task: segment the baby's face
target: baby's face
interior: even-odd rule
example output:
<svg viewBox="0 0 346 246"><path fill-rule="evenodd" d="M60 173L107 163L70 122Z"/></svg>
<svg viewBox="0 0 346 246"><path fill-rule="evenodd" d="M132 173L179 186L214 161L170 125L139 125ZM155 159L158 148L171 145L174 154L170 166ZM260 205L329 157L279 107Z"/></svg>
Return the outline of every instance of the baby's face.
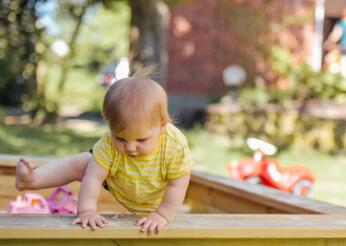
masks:
<svg viewBox="0 0 346 246"><path fill-rule="evenodd" d="M159 139L160 134L164 131L165 126L156 125L158 126L144 127L138 127L124 130L120 132L112 132L112 139L115 146L118 151L132 157L142 156L148 154L152 152L156 146Z"/></svg>

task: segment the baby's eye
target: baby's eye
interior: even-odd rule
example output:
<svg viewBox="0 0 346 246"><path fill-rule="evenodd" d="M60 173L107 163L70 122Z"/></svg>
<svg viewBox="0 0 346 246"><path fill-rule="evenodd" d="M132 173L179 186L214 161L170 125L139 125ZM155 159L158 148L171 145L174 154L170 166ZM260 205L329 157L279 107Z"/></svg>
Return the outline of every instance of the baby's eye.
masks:
<svg viewBox="0 0 346 246"><path fill-rule="evenodd" d="M141 143L142 143L148 140L148 138L144 138L146 139L138 139L137 141Z"/></svg>
<svg viewBox="0 0 346 246"><path fill-rule="evenodd" d="M115 139L118 141L123 142L126 140L122 138L116 137Z"/></svg>

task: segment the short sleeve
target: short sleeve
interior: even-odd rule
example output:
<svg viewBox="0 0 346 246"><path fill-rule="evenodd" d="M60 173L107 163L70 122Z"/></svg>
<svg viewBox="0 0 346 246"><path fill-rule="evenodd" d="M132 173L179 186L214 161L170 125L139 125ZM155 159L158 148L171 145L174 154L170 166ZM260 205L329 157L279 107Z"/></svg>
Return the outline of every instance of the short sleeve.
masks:
<svg viewBox="0 0 346 246"><path fill-rule="evenodd" d="M93 149L93 154L94 158L98 164L107 170L111 169L115 158L115 154L112 145L110 136L107 132L97 143L94 144Z"/></svg>
<svg viewBox="0 0 346 246"><path fill-rule="evenodd" d="M191 171L193 166L193 161L190 152L189 148L186 146L182 146L177 152L173 159L170 160L167 166L167 179L171 180L172 179L176 179L183 176L184 175Z"/></svg>

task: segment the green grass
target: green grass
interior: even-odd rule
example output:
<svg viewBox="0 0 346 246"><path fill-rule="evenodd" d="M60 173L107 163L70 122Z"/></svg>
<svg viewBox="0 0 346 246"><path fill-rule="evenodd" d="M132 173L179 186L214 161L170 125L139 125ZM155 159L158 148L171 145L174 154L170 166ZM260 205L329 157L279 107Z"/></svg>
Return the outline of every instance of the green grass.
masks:
<svg viewBox="0 0 346 246"><path fill-rule="evenodd" d="M106 126L100 126L95 129L87 131L67 129L60 125L46 125L42 127L27 126L21 125L0 125L0 147L1 153L7 153L23 155L50 156L59 157L88 150L99 138L106 130ZM346 156L331 156L310 150L290 150L278 154L275 158L279 159L284 165L291 164L304 164L312 171L316 178L316 180L311 198L346 206L346 182L344 172L346 169ZM227 176L225 165L231 160L242 158L246 156L249 152L246 153L245 148L235 148L226 136L211 134L201 129L196 129L185 132L190 142L192 154L196 163L195 168L204 171L223 176Z"/></svg>
<svg viewBox="0 0 346 246"><path fill-rule="evenodd" d="M38 127L21 125L0 125L0 145L1 153L6 153L24 155L50 156L54 157L58 157L89 150L92 145L96 142L105 130L105 127L100 127L100 129L88 132L68 129L61 126L50 125L46 125L42 127Z"/></svg>

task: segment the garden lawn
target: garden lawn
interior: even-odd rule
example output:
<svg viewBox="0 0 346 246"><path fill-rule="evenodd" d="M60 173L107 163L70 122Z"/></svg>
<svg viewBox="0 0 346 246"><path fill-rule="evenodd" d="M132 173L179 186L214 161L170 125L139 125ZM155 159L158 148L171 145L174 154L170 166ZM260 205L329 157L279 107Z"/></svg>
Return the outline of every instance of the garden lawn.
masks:
<svg viewBox="0 0 346 246"><path fill-rule="evenodd" d="M37 127L24 125L4 125L0 124L0 151L1 153L25 155L56 157L60 157L89 150L92 146L107 129L104 127L100 127L91 131L68 129L62 126L52 125L45 125L41 127Z"/></svg>

